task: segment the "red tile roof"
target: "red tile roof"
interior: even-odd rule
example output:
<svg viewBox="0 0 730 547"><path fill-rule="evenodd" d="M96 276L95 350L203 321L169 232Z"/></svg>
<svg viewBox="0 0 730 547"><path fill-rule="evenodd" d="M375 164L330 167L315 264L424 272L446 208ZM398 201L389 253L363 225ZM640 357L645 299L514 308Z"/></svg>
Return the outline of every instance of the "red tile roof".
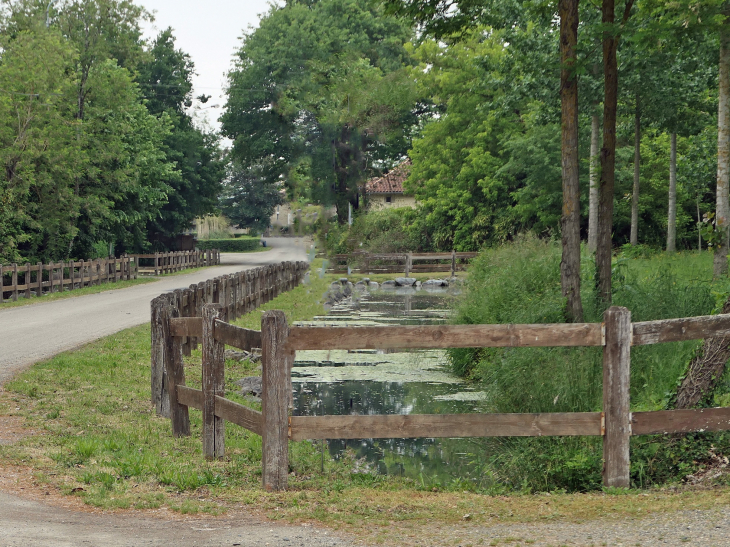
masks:
<svg viewBox="0 0 730 547"><path fill-rule="evenodd" d="M410 173L411 163L410 158L393 169L382 177L374 178L367 181L365 185L365 193L370 194L390 194L397 193L401 194L404 192L403 183L408 177Z"/></svg>

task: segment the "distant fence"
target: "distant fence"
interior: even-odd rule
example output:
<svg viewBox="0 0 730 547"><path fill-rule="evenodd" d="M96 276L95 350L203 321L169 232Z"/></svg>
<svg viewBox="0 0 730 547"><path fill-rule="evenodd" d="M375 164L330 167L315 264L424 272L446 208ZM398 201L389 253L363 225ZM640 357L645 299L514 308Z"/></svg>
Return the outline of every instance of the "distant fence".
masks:
<svg viewBox="0 0 730 547"><path fill-rule="evenodd" d="M178 272L185 269L218 265L220 264L220 251L216 249L184 251L134 255L139 264L138 271L140 275L160 275Z"/></svg>
<svg viewBox="0 0 730 547"><path fill-rule="evenodd" d="M479 254L475 252L457 252L443 253L377 253L357 252L350 254L337 254L332 257L332 265L327 271L333 273L358 273L362 274L395 273L403 272L406 277L414 273L448 272L453 277L457 271L464 271L468 262Z"/></svg>
<svg viewBox="0 0 730 547"><path fill-rule="evenodd" d="M100 284L133 279L137 279L137 272L135 258L127 255L119 258L98 259L85 261L56 262L48 264L41 263L20 265L16 264L0 265L0 303L6 300L17 301L21 294L24 298L57 292L62 292Z"/></svg>
<svg viewBox="0 0 730 547"><path fill-rule="evenodd" d="M206 304L219 304L221 316L227 321L231 321L259 307L277 296L298 286L303 280L309 269L308 262L283 262L278 264L260 267L214 278L189 287L161 295L151 301L152 348L151 353L151 381L152 401L159 415L170 416L171 401L176 395L175 390L168 387L174 379L169 372L178 370L171 360L177 357L177 353L188 355L197 347L202 332L195 331L173 342L170 333L170 320L179 318L183 321L195 321L199 324Z"/></svg>
<svg viewBox="0 0 730 547"><path fill-rule="evenodd" d="M288 440L314 439L405 438L520 436L601 436L603 440L603 485L610 487L629 487L629 440L632 435L663 434L730 430L730 408L630 412L630 347L730 335L730 314L632 323L629 309L614 306L604 313L604 323L574 324L345 327L289 327L282 311L265 311L259 332L226 324L224 308L216 305L203 305L201 317L181 317L169 303L158 318L164 346L173 434L190 435L188 408L203 410L203 447L206 458L224 456L224 420L231 421L262 436L263 487L272 490L286 489L288 472ZM288 410L292 395L291 370L296 350L441 348L468 347L548 347L552 346L599 346L603 348L603 408L602 412L497 414L289 416ZM224 345L245 349L262 348L262 409L261 413L224 398ZM202 338L202 391L186 387L182 356L185 337Z"/></svg>

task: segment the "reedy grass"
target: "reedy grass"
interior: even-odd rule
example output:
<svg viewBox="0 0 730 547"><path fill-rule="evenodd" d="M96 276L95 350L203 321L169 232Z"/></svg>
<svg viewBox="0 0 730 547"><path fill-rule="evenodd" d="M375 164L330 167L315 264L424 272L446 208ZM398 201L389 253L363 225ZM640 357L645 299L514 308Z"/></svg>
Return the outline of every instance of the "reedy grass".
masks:
<svg viewBox="0 0 730 547"><path fill-rule="evenodd" d="M602 365L600 348L492 348L450 351L454 371L478 381L487 392L491 410L495 412L574 412L599 411L602 407ZM484 252L472 266L465 293L458 307L456 323L562 323L564 302L560 289L560 246L527 236L512 244ZM686 253L642 259L618 258L613 266L613 304L627 307L632 313L632 321L639 321L709 314L728 297L727 282L711 282L711 256L707 253ZM580 491L600 488L602 453L600 438L485 439L478 457L484 464L484 476L490 481L529 491L562 488ZM686 367L701 344L697 341L631 348L631 410L656 410L666 408ZM676 449L664 456L672 465L656 465L656 439L649 437L632 438L635 483L644 485L680 479L693 469ZM593 260L585 254L582 261L582 297L586 322L601 322L603 308L593 292ZM722 433L708 436L721 446L730 448L730 435ZM716 398L718 402L728 390L725 381ZM702 461L698 451L689 450L696 458L695 467ZM651 443L653 454L642 449Z"/></svg>

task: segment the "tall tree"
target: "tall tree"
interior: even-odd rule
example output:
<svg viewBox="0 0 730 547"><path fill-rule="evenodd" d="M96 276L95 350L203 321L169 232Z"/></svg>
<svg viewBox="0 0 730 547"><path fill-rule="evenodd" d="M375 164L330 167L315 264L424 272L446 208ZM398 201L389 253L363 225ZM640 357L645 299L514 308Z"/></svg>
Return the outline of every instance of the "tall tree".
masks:
<svg viewBox="0 0 730 547"><path fill-rule="evenodd" d="M263 169L260 175L273 184L283 182L291 169L309 166L314 183L314 197L324 203L336 205L340 222L347 218L348 205L358 203L358 187L375 164L392 162L402 158L408 147L408 133L415 123L413 87L402 69L408 57L404 45L411 37L411 26L384 14L366 0L324 0L313 2L292 0L280 7L273 7L262 19L259 27L244 37L235 68L230 73L227 105L222 120L224 133L234 140L232 155L242 166Z"/></svg>
<svg viewBox="0 0 730 547"><path fill-rule="evenodd" d="M225 176L225 166L216 135L196 127L186 109L192 102L192 76L194 72L194 65L189 55L175 47L175 37L169 27L160 33L153 43L146 58L138 65L137 78L146 97L146 106L151 113L159 118L168 118L171 122L171 132L165 139L164 148L168 161L174 162L178 170L166 183L172 188L168 193L168 199L156 217L150 220L147 227L148 239L161 245L177 234L189 228L193 220L216 210L222 181Z"/></svg>
<svg viewBox="0 0 730 547"><path fill-rule="evenodd" d="M560 30L561 84L561 146L562 168L563 212L561 223L562 247L561 274L561 282L562 294L567 298L566 315L569 320L578 322L582 321L583 313L580 291L580 196L579 173L578 132L578 87L576 70L579 16L578 0L560 0L559 5Z"/></svg>

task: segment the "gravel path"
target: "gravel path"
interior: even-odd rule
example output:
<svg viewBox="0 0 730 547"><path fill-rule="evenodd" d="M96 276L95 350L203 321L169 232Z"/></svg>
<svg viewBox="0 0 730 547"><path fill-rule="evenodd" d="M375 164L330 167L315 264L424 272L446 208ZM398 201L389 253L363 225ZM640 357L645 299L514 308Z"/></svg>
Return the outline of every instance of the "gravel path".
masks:
<svg viewBox="0 0 730 547"><path fill-rule="evenodd" d="M310 242L302 238L268 238L267 243L273 249L259 253L222 253L221 265L192 273L162 278L155 282L128 288L20 307L4 309L0 306L0 386L15 373L43 359L114 333L149 321L151 300L162 293L203 281L214 277L260 266L290 260L306 260Z"/></svg>

